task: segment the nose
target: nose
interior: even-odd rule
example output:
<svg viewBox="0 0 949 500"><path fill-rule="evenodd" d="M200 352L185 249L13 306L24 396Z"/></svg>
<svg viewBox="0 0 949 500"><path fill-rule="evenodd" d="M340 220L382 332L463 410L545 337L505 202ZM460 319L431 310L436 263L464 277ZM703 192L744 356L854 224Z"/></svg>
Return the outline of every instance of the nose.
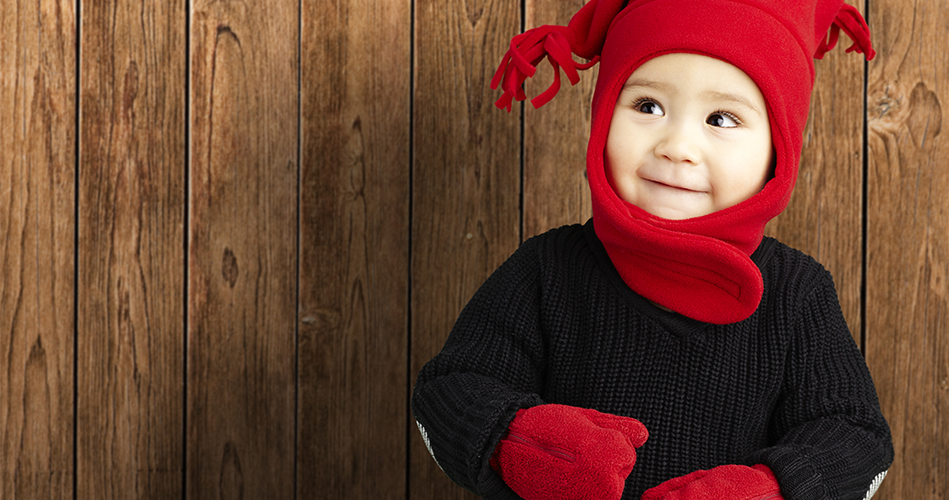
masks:
<svg viewBox="0 0 949 500"><path fill-rule="evenodd" d="M701 132L693 129L679 119L678 121L669 121L655 147L655 155L659 158L675 163L699 164L701 157L698 143Z"/></svg>

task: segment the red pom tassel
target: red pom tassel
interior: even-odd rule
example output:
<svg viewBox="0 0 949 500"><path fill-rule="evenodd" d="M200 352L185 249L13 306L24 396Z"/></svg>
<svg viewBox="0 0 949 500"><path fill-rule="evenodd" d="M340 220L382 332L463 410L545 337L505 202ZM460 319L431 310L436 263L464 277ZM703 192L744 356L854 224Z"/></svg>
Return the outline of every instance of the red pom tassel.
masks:
<svg viewBox="0 0 949 500"><path fill-rule="evenodd" d="M841 29L849 36L854 43L845 52L855 51L865 55L867 61L872 60L876 53L872 46L868 25L857 9L849 4L844 4L839 11L835 20L831 27L827 37L818 48L814 58L821 59L827 52L835 47L839 37L839 33Z"/></svg>
<svg viewBox="0 0 949 500"><path fill-rule="evenodd" d="M527 98L522 86L526 79L535 75L537 64L546 57L554 70L554 81L545 91L531 100L535 108L539 108L551 100L560 89L560 69L563 68L572 86L579 82L578 70L588 69L599 61L599 56L586 63L578 63L572 58L573 53L569 38L569 27L546 25L528 31L512 39L510 48L505 55L491 82L491 88L496 89L500 86L504 93L496 103L497 107L511 112L513 101L522 101Z"/></svg>

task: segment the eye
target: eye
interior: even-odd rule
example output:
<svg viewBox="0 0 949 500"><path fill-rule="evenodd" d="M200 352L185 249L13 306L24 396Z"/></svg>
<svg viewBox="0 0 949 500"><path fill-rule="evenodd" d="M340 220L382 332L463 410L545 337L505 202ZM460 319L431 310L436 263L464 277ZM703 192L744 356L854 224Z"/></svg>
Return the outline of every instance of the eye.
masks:
<svg viewBox="0 0 949 500"><path fill-rule="evenodd" d="M706 123L715 127L726 128L735 128L741 123L739 119L730 113L726 112L717 112L712 114L707 118Z"/></svg>
<svg viewBox="0 0 949 500"><path fill-rule="evenodd" d="M659 104L648 98L643 98L638 100L633 104L633 108L642 113L646 114L650 114L658 116L664 116L664 112Z"/></svg>

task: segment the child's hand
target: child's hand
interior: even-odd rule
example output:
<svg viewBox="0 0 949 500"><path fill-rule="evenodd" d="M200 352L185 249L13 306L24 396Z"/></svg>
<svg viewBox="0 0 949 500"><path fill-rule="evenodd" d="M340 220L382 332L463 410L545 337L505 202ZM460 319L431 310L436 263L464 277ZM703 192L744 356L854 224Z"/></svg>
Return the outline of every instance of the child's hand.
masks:
<svg viewBox="0 0 949 500"><path fill-rule="evenodd" d="M708 470L700 470L687 475L671 479L645 492L641 500L719 500L723 499L742 500L783 500L778 483L770 469L764 465L757 465L750 467L739 465L724 465Z"/></svg>
<svg viewBox="0 0 949 500"><path fill-rule="evenodd" d="M649 435L645 427L639 420L599 412L594 410L562 405L548 404L519 411L509 427L509 432L500 442L491 459L491 465L517 494L527 500L587 499L592 500L618 500L622 495L626 480L636 460L636 448L641 447Z"/></svg>

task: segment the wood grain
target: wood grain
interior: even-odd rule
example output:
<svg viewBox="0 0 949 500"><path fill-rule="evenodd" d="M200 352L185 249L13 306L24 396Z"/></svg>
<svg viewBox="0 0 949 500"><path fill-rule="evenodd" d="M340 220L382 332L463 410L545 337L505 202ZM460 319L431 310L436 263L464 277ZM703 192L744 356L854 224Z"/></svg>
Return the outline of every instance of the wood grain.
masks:
<svg viewBox="0 0 949 500"><path fill-rule="evenodd" d="M561 89L553 100L538 110L530 104L525 104L524 145L524 238L567 224L586 222L592 215L590 192L586 176L586 154L589 137L591 105L599 66L595 65L592 69L580 72L580 82L575 86L571 86L563 73ZM561 1L557 0L526 0L526 24L528 28L549 24L566 25L572 17L586 2L582 0ZM544 61L539 65L535 77L526 82L527 95L531 98L543 92L552 82L553 74L548 62Z"/></svg>
<svg viewBox="0 0 949 500"><path fill-rule="evenodd" d="M75 212L76 90L76 15L74 2L56 1L45 2L5 1L0 4L0 154L0 498L71 498L73 477L74 361Z"/></svg>
<svg viewBox="0 0 949 500"><path fill-rule="evenodd" d="M299 97L298 90L299 3L294 1L234 2L202 0L193 2L192 26L191 103L192 112L187 357L187 497L193 499L294 498L296 267Z"/></svg>
<svg viewBox="0 0 949 500"><path fill-rule="evenodd" d="M91 292L78 294L78 428L77 499L164 499L182 496L183 446L184 235L185 185L185 3L180 1L95 2L84 5L81 47L81 124L79 209L79 289Z"/></svg>
<svg viewBox="0 0 949 500"><path fill-rule="evenodd" d="M942 2L931 0L908 3L895 0L874 0L870 5L870 20L879 57L870 64L868 87L869 144L868 211L867 358L879 392L883 410L891 426L897 458L879 494L882 499L939 499L949 497L949 316L949 210L946 195L949 190L949 169L945 168L949 147L940 129L947 114L940 103L949 101L949 53L945 49L949 35L949 13Z"/></svg>
<svg viewBox="0 0 949 500"><path fill-rule="evenodd" d="M408 317L409 151L411 51L411 2L407 0L380 2L361 0L326 2L308 0L303 3L302 147L299 377L297 490L299 498L404 498L406 490Z"/></svg>
<svg viewBox="0 0 949 500"><path fill-rule="evenodd" d="M518 112L509 114L493 106L500 93L490 89L490 80L512 37L519 32L520 16L517 2L503 1L474 2L421 0L416 2L414 125L413 197L411 294L412 378L441 348L459 312L483 281L516 249L520 239L520 177L521 147ZM429 455L417 431L411 433L410 498L474 498L449 480Z"/></svg>

